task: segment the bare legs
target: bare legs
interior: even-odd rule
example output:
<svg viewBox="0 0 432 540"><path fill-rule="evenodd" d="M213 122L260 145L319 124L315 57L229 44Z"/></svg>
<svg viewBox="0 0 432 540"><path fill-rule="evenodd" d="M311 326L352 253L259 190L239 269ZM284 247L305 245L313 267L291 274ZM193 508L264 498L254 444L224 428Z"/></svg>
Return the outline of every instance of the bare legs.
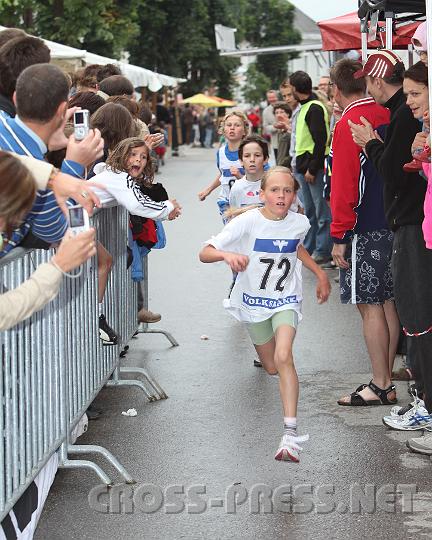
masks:
<svg viewBox="0 0 432 540"><path fill-rule="evenodd" d="M102 303L107 285L109 274L112 267L113 259L111 255L104 247L100 242L97 242L97 250L98 272L98 302Z"/></svg>
<svg viewBox="0 0 432 540"><path fill-rule="evenodd" d="M393 365L397 347L397 343L399 335L399 322L393 301L387 301L384 305L356 304L361 315L363 323L363 332L365 341L371 362L372 374L372 380L379 388L384 389L388 388L391 384L391 372ZM366 400L376 399L376 394L369 388L367 387L358 393ZM395 399L396 393L392 392L387 396L390 400ZM346 396L342 401L349 401L350 397Z"/></svg>
<svg viewBox="0 0 432 540"><path fill-rule="evenodd" d="M285 417L297 417L297 406L299 391L299 386L298 379L294 364L292 352L292 347L296 331L293 327L286 325L281 325L276 331L275 336L268 342L263 345L255 345L256 350L264 368L269 374L273 375L279 373L280 380L279 385L283 409Z"/></svg>

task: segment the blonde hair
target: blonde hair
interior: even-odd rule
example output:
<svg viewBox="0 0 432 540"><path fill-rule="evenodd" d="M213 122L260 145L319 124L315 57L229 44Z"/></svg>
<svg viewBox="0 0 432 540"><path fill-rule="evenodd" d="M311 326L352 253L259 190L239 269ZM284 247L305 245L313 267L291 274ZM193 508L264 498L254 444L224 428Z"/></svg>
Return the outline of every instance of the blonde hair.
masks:
<svg viewBox="0 0 432 540"><path fill-rule="evenodd" d="M34 178L30 170L15 157L7 152L0 151L0 217L4 222L4 227L7 237L11 235L13 230L31 209L34 203L36 192L36 186Z"/></svg>
<svg viewBox="0 0 432 540"><path fill-rule="evenodd" d="M232 116L236 116L242 121L244 128L244 136L250 135L249 134L250 130L250 126L249 121L247 117L243 112L238 110L234 110L225 114L223 118L220 123L218 132L222 135L224 132L225 122Z"/></svg>
<svg viewBox="0 0 432 540"><path fill-rule="evenodd" d="M265 172L261 181L261 190L264 190L270 177L275 173L283 173L289 175L293 181L294 192L297 192L300 186L298 182L295 178L290 168L282 166L274 166Z"/></svg>

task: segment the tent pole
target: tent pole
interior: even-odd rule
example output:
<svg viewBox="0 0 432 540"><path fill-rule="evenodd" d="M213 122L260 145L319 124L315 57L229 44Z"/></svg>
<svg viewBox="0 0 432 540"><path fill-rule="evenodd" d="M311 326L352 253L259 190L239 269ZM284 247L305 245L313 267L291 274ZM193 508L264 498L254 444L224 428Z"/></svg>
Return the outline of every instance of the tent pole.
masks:
<svg viewBox="0 0 432 540"><path fill-rule="evenodd" d="M367 31L365 34L362 27L361 32L361 36L362 56L362 60L363 64L366 62L367 58L367 53L368 45L367 41L368 37Z"/></svg>
<svg viewBox="0 0 432 540"><path fill-rule="evenodd" d="M391 50L393 49L393 13L391 12L385 12L385 18L386 40L386 49Z"/></svg>

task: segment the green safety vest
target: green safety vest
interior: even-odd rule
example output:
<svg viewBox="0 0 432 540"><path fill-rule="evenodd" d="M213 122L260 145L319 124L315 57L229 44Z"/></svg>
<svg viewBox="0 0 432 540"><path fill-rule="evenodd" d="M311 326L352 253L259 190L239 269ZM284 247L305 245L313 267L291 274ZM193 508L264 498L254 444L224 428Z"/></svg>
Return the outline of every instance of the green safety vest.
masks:
<svg viewBox="0 0 432 540"><path fill-rule="evenodd" d="M311 154L313 153L315 143L314 142L306 122L306 116L309 109L312 104L316 104L322 107L323 110L327 133L327 141L325 154L328 155L330 151L329 141L330 137L329 121L328 112L325 106L318 100L313 100L301 105L296 122L296 145L295 150L296 156L301 156L307 152Z"/></svg>

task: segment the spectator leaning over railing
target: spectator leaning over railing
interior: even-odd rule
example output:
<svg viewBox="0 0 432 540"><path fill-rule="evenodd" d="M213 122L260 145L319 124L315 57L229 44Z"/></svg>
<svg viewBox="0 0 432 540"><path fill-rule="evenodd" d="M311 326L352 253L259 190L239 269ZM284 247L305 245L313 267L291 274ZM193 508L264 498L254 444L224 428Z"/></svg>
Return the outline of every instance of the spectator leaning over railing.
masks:
<svg viewBox="0 0 432 540"><path fill-rule="evenodd" d="M32 156L43 161L47 148L56 149L67 145L66 158L63 163L62 171L82 179L85 167L94 161L102 152L103 143L99 133L92 131L82 142L77 142L73 136L67 140L63 132L65 123L68 118L67 110L68 82L66 77L57 66L46 64L38 64L25 69L18 78L14 98L17 109L17 118L0 117L0 148L7 151L13 151L19 154ZM15 229L0 254L3 255L21 243L31 227L33 234L49 244L61 240L67 229L67 222L51 191L38 191L33 207L20 227ZM75 197L77 202L86 205L91 191L85 190Z"/></svg>
<svg viewBox="0 0 432 540"><path fill-rule="evenodd" d="M4 331L24 320L43 307L57 295L63 275L76 268L96 253L94 238L96 230L92 229L75 237L66 235L50 262L40 265L30 278L14 290L9 291L0 295L0 331ZM37 191L35 180L29 169L14 156L5 152L0 152L0 232L10 233L21 219L27 215L33 204ZM52 172L48 171L38 171L45 181ZM0 243L3 241L0 235Z"/></svg>
<svg viewBox="0 0 432 540"><path fill-rule="evenodd" d="M100 193L104 201L108 202L114 199L128 210L132 215L155 220L173 220L180 216L181 208L175 199L171 200L153 200L151 190L145 189L152 185L154 175L152 163L150 157L150 149L141 138L129 138L120 142L111 152L107 161L107 165L100 163L95 167L97 174L94 179L104 185L106 189L105 193ZM160 320L161 316L146 309L139 293L138 322L156 322ZM142 292L139 286L138 291Z"/></svg>

